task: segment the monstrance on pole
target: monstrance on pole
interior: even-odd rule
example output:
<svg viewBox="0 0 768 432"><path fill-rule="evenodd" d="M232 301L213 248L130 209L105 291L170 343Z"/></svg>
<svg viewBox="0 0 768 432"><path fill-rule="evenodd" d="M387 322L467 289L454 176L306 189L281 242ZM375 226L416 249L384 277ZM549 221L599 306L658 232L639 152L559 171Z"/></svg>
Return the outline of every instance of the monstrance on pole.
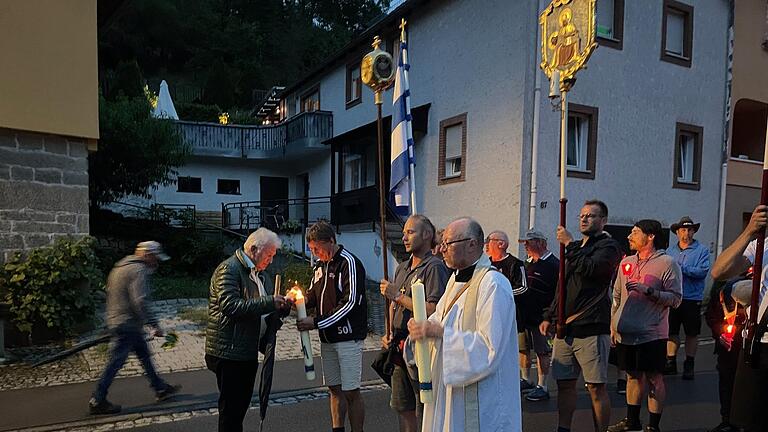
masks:
<svg viewBox="0 0 768 432"><path fill-rule="evenodd" d="M550 81L553 89L550 96L560 96L561 110L560 141L560 225L566 227L566 207L567 201L565 189L567 154L567 130L568 116L567 93L574 86L576 73L583 68L596 47L595 0L554 0L540 13L542 61L540 67ZM560 261L558 285L558 309L556 333L558 338L564 338L565 334L565 245L560 244Z"/></svg>
<svg viewBox="0 0 768 432"><path fill-rule="evenodd" d="M391 86L394 76L394 64L392 56L379 48L381 41L380 36L375 36L372 44L373 50L363 57L360 68L362 82L372 89L375 96L374 101L377 106L377 135L379 208L380 230L382 245L383 270L384 278L388 280L388 261L386 223L386 200L388 196L387 192L388 188L385 184L385 177L382 116L382 105L383 101L382 92ZM387 299L385 309L385 335L390 336L389 302Z"/></svg>

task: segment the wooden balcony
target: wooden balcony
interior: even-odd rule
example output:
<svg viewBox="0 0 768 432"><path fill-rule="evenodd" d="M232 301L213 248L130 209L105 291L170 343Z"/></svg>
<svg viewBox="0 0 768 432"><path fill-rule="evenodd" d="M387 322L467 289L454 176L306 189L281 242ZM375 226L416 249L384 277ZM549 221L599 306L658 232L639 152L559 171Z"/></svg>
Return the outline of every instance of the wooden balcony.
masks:
<svg viewBox="0 0 768 432"><path fill-rule="evenodd" d="M328 151L323 142L333 136L333 118L331 112L323 111L301 113L276 125L223 125L212 123L177 121L176 123L186 143L190 145L195 156L259 159L293 159Z"/></svg>

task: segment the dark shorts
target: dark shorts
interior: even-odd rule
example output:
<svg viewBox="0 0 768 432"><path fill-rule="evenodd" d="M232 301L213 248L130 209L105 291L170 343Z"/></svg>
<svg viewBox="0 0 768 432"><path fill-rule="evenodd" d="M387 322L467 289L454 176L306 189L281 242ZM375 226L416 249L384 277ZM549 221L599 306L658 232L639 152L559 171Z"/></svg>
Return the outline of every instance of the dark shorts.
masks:
<svg viewBox="0 0 768 432"><path fill-rule="evenodd" d="M701 331L701 301L695 300L683 300L678 308L671 309L669 313L669 338L679 337L680 328L682 324L686 336L698 336Z"/></svg>
<svg viewBox="0 0 768 432"><path fill-rule="evenodd" d="M537 327L526 327L522 332L518 332L518 336L519 352L528 352L532 350L538 355L542 356L547 355L551 352L551 349L548 336L542 335Z"/></svg>
<svg viewBox="0 0 768 432"><path fill-rule="evenodd" d="M396 364L391 379L391 389L392 391L390 403L391 408L398 412L413 411L418 409L420 413L422 408L419 399L419 387L418 382L410 378L407 369Z"/></svg>
<svg viewBox="0 0 768 432"><path fill-rule="evenodd" d="M666 339L661 339L637 345L633 345L617 344L614 350L615 354L617 367L621 370L628 371L651 372L663 372L666 361Z"/></svg>

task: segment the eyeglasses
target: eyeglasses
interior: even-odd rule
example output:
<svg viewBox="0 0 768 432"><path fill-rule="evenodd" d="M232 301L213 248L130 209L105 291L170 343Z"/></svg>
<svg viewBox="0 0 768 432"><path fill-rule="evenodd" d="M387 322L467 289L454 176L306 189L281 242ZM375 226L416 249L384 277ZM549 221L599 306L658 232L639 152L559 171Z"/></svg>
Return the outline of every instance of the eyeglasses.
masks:
<svg viewBox="0 0 768 432"><path fill-rule="evenodd" d="M444 241L438 245L442 249L446 249L453 244L466 241L472 239L470 238L462 238L464 239L460 239L446 242L447 241Z"/></svg>

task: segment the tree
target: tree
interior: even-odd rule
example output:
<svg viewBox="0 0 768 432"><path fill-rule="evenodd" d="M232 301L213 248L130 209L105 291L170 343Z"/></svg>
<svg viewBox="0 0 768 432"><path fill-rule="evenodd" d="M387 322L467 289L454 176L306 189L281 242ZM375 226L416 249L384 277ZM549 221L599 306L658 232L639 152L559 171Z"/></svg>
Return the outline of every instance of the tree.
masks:
<svg viewBox="0 0 768 432"><path fill-rule="evenodd" d="M144 96L131 98L119 97L113 101L100 97L99 113L100 135L98 151L89 155L89 177L91 206L107 203L127 195L150 197L150 187L156 184L167 185L174 184L175 168L183 165L191 150L183 142L180 132L172 121L153 118L149 115L151 107Z"/></svg>
<svg viewBox="0 0 768 432"><path fill-rule="evenodd" d="M119 63L136 58L146 77L156 81L162 78L175 85L188 85L203 88L214 67L221 66L228 74L226 79L233 88L231 98L237 98L234 104L251 109L251 93L254 88L267 89L274 85L288 85L316 67L368 26L388 8L390 0L132 0L108 27L99 29L99 59L101 69L106 72L115 70Z"/></svg>

